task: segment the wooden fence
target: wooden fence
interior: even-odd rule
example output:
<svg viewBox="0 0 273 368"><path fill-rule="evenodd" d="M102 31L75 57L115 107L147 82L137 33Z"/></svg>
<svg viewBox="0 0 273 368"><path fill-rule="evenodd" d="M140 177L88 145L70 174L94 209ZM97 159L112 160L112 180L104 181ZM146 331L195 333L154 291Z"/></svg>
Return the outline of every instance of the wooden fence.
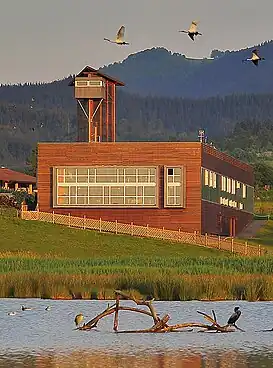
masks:
<svg viewBox="0 0 273 368"><path fill-rule="evenodd" d="M261 256L267 253L265 249L259 245L257 246L251 245L246 242L244 243L236 241L233 239L235 238L206 235L202 235L196 232L192 233L185 232L160 228L149 227L149 225L145 226L134 225L133 223L128 224L118 222L117 220L113 222L100 219L90 219L85 217L77 217L69 215L56 214L54 211L51 213L36 211L21 211L21 218L25 220L35 220L59 224L75 228L79 228L92 230L96 230L102 232L109 232L117 234L123 234L142 237L154 238L173 241L227 251L244 256Z"/></svg>

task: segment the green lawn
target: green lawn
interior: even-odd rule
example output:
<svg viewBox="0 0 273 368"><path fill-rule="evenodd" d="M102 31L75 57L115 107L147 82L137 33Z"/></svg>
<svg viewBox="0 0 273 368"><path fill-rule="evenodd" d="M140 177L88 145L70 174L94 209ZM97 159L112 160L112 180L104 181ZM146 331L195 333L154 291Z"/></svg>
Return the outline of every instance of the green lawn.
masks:
<svg viewBox="0 0 273 368"><path fill-rule="evenodd" d="M227 254L216 250L179 243L153 239L149 239L103 233L87 230L75 229L53 224L35 221L26 221L13 217L0 215L0 253L11 252L28 252L43 256L47 255L56 256L64 258L92 258L146 256L147 257L172 257L195 256L212 256L219 257Z"/></svg>
<svg viewBox="0 0 273 368"><path fill-rule="evenodd" d="M254 244L259 244L263 246L267 247L272 250L273 248L273 220L269 220L263 228L257 233L256 237L249 239L250 242Z"/></svg>

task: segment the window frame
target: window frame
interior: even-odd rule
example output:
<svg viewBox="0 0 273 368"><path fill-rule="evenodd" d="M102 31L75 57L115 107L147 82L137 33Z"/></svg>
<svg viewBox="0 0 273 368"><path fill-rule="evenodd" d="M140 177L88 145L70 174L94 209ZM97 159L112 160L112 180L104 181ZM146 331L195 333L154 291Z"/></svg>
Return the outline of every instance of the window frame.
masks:
<svg viewBox="0 0 273 368"><path fill-rule="evenodd" d="M186 171L184 166L177 166L164 165L164 173L163 177L164 185L164 191L163 195L164 199L164 208L186 208ZM178 168L181 170L180 173L180 192L181 204L169 204L167 203L168 193L168 188L173 186L172 185L168 185L168 169L175 169ZM174 184L173 187L177 187Z"/></svg>
<svg viewBox="0 0 273 368"><path fill-rule="evenodd" d="M159 167L157 166L139 165L135 166L131 165L101 165L79 166L74 165L72 166L55 166L52 168L53 172L52 192L53 200L53 208L73 208L77 209L82 208L159 208ZM58 204L58 187L65 186L69 188L75 186L76 188L86 186L89 194L89 187L103 187L103 196L95 196L92 198L105 198L105 188L109 187L108 191L109 191L108 197L110 203L111 191L110 187L124 187L124 203L126 197L125 192L125 188L132 187L136 188L141 187L142 194L141 196L142 200L142 204L110 204L112 203L104 204L89 204L91 203L83 204ZM138 182L137 179L140 175L136 175L136 182L126 182L125 179L126 176L123 170L124 176L123 174L124 182L119 182L105 183L107 182L99 183L95 182L95 183L90 182L90 172L88 178L88 182L82 183L77 182L73 183L70 183L72 185L67 185L68 183L64 183L65 185L58 185L57 178L58 180L57 170L68 169L98 169L101 168L113 168L117 170L120 169L140 169L144 168L151 169L155 169L155 184L153 185L149 184L152 182ZM145 194L144 196L145 187L150 187L155 188L155 204L144 204L145 200ZM84 198L88 198L91 196L89 195ZM146 183L151 185L145 185ZM78 198L77 194L75 198ZM69 195L68 198L72 198ZM134 197L137 198L137 195ZM146 196L147 198L150 196Z"/></svg>

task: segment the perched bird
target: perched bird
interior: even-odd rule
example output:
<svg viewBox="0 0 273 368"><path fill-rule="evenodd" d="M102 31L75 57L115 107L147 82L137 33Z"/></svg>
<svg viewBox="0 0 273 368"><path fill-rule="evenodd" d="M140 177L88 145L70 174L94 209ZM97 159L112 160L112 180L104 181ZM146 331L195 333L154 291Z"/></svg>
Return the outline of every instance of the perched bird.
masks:
<svg viewBox="0 0 273 368"><path fill-rule="evenodd" d="M76 325L77 328L79 324L81 324L82 320L83 322L84 317L82 313L81 313L77 315L76 316L74 321Z"/></svg>
<svg viewBox="0 0 273 368"><path fill-rule="evenodd" d="M52 307L48 306L44 309L47 311L51 310L51 308Z"/></svg>
<svg viewBox="0 0 273 368"><path fill-rule="evenodd" d="M16 312L9 312L8 315L12 316L16 315Z"/></svg>
<svg viewBox="0 0 273 368"><path fill-rule="evenodd" d="M252 56L253 57L242 60L242 62L251 61L252 61L255 66L258 66L259 62L259 61L264 60L266 59L264 58L259 56L257 48L256 50L255 48L252 52Z"/></svg>
<svg viewBox="0 0 273 368"><path fill-rule="evenodd" d="M151 302L155 300L155 298L153 296L149 295L147 295L145 299L145 301L151 301Z"/></svg>
<svg viewBox="0 0 273 368"><path fill-rule="evenodd" d="M234 312L230 317L227 323L229 325L235 325L235 323L239 318L241 314L241 310L240 312L239 307L235 307L234 310Z"/></svg>
<svg viewBox="0 0 273 368"><path fill-rule="evenodd" d="M181 30L178 32L187 33L190 38L194 41L194 37L198 35L203 35L197 31L197 26L198 22L196 21L192 21L191 25L189 29L190 30Z"/></svg>
<svg viewBox="0 0 273 368"><path fill-rule="evenodd" d="M117 33L116 38L116 40L114 41L107 38L104 38L105 42L106 41L120 45L129 45L129 43L124 41L125 30L125 26L121 26Z"/></svg>
<svg viewBox="0 0 273 368"><path fill-rule="evenodd" d="M21 310L22 308L22 311L32 310L32 308L28 307L22 306Z"/></svg>

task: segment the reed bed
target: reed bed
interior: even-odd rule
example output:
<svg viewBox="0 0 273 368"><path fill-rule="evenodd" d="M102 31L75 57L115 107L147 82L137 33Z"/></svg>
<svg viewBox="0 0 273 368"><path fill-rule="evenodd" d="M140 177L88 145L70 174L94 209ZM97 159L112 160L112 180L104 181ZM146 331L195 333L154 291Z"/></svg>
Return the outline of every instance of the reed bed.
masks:
<svg viewBox="0 0 273 368"><path fill-rule="evenodd" d="M181 258L147 258L143 257L127 258L75 260L67 259L49 259L10 257L5 259L0 259L0 297L28 297L51 298L69 298L73 295L80 295L84 298L91 299L110 299L114 297L114 289L129 290L135 294L144 296L152 293L157 300L228 299L259 300L273 300L273 258L260 257L256 259L236 258L229 257L223 258L204 257L200 258L187 257Z"/></svg>

